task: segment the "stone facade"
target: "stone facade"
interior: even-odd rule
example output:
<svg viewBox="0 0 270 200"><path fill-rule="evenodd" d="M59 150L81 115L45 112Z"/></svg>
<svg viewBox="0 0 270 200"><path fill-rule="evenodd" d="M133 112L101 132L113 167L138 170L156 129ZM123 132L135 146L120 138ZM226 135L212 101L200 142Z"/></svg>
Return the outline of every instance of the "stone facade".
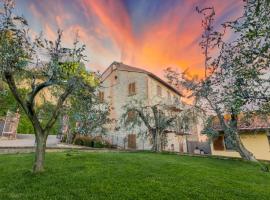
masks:
<svg viewBox="0 0 270 200"><path fill-rule="evenodd" d="M114 62L108 67L102 75L102 87L100 91L103 92L104 100L108 102L111 105L112 109L110 116L113 119L119 120L124 112L122 107L132 98L140 99L144 99L148 105L152 105L158 101L164 103L170 103L174 101L178 101L178 105L181 105L181 94L176 90L169 85L158 77L153 74L142 69L132 67L126 65L122 63ZM175 135L174 133L168 133L168 144L166 150L177 151L182 151L186 152L186 137L184 136ZM127 147L124 140L125 140L129 133L125 133L120 131L116 131L115 129L117 125L113 124L110 134L114 136L114 141L118 141L118 145ZM152 146L147 138L137 135L136 144L136 149L150 149ZM129 84L135 83L136 91L134 95L129 95Z"/></svg>

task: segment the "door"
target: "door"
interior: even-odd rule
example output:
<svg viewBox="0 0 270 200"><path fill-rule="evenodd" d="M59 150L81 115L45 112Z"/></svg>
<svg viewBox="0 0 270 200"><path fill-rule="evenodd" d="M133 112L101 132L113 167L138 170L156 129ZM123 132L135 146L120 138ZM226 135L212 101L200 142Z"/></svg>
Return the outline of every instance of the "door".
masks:
<svg viewBox="0 0 270 200"><path fill-rule="evenodd" d="M128 137L128 148L131 149L136 149L136 134L129 134Z"/></svg>

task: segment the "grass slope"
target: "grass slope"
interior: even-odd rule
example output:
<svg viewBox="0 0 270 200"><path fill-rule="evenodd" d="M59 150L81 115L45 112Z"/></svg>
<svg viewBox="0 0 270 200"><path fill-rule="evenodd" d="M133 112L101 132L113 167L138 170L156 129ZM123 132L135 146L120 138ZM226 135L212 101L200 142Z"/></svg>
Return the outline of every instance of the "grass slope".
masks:
<svg viewBox="0 0 270 200"><path fill-rule="evenodd" d="M270 199L270 175L260 171L258 167L252 164L240 161L211 159L212 158L202 158L172 155L147 153L48 153L46 159L46 172L39 175L33 175L30 171L33 159L33 154L4 155L0 155L0 199L3 200L15 199L26 200L36 199L40 200L47 199L51 200L56 199L114 199L116 200L127 199L133 200L138 199L197 199L232 199L241 200Z"/></svg>

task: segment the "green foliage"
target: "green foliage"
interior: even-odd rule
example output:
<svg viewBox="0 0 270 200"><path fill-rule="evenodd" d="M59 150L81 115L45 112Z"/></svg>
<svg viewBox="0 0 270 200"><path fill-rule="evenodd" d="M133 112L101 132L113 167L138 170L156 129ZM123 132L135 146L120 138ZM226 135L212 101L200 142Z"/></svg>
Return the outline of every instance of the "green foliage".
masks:
<svg viewBox="0 0 270 200"><path fill-rule="evenodd" d="M37 138L37 153L34 166L34 171L37 172L43 171L45 146L41 144L46 142L47 137L50 132L55 132L57 128L56 122L63 109L64 105L68 105L69 98L74 97L80 91L87 91L93 94L99 82L98 77L93 73L87 71L84 65L85 57L85 45L80 45L77 39L73 42L73 47L69 48L62 46L62 31L58 30L56 41L49 41L41 35L33 39L29 34L29 26L25 17L17 16L14 11L15 5L14 0L5 0L1 3L0 22L0 77L8 86L16 100L24 112L32 122ZM22 86L28 89L27 93L23 96L19 91ZM45 97L42 103L38 102L40 95ZM24 131L30 127L27 125L19 127ZM48 99L44 93L50 94L52 98Z"/></svg>
<svg viewBox="0 0 270 200"><path fill-rule="evenodd" d="M7 86L3 87L1 92L0 93L0 117L5 117L7 113L8 110L14 112L18 111L17 110L17 109L21 110L23 109L19 109L20 107L14 97L11 93L9 89L8 89L5 87ZM24 112L20 112L20 118L18 127L17 132L20 133L25 133L30 134L34 133L34 130L32 124L25 113ZM25 93L25 91L21 89L21 93Z"/></svg>
<svg viewBox="0 0 270 200"><path fill-rule="evenodd" d="M19 123L17 131L17 133L24 134L34 134L34 129L32 124L26 115L23 113L20 117Z"/></svg>
<svg viewBox="0 0 270 200"><path fill-rule="evenodd" d="M77 134L74 139L74 144L84 146L96 148L111 148L112 146L108 141L103 139L104 138L98 137L94 137L83 135L81 135Z"/></svg>
<svg viewBox="0 0 270 200"><path fill-rule="evenodd" d="M224 200L270 200L270 174L261 173L256 166L248 162L244 162L230 159L225 160L212 158L203 158L186 156L145 153L94 153L69 151L61 153L48 153L46 156L46 167L48 170L40 175L35 176L29 171L29 167L33 158L34 154L0 155L0 169L1 173L0 184L0 200L13 200L17 199L26 200L64 199L69 200L81 199L98 200L112 199L117 200L137 199L144 200Z"/></svg>
<svg viewBox="0 0 270 200"><path fill-rule="evenodd" d="M213 126L213 122L214 118L215 117L211 116L207 118L206 122L202 131L202 134L206 134L209 138L215 138L219 136L219 132L214 129Z"/></svg>
<svg viewBox="0 0 270 200"><path fill-rule="evenodd" d="M94 145L90 144L92 143L92 138L91 138L87 136L85 136L77 135L74 139L74 144L77 145L86 146L90 147Z"/></svg>
<svg viewBox="0 0 270 200"><path fill-rule="evenodd" d="M85 45L80 45L76 39L73 44L73 48L67 48L62 46L62 31L58 30L58 38L54 41L50 41L41 36L34 38L29 37L29 27L27 22L23 17L17 16L14 12L15 4L13 0L6 0L1 4L3 12L0 13L0 69L1 81L5 82L11 90L11 94L15 97L16 101L28 116L35 126L36 130L43 130L47 134L51 132L57 132L58 125L54 125L57 121L57 119L61 112L63 105L67 103L71 97L75 98L79 91L87 91L92 94L99 83L98 78L94 73L87 71L84 65L85 56L83 53L85 50ZM29 123L23 118L24 125L20 126L20 130L29 130ZM21 94L20 89L22 85L29 90L25 93ZM43 101L39 103L39 98L44 95ZM43 52L40 60L41 55L36 52ZM11 106L11 103L7 101L7 105ZM46 98L51 95L51 99ZM38 62L42 59L42 63Z"/></svg>
<svg viewBox="0 0 270 200"><path fill-rule="evenodd" d="M238 131L238 122L240 114L247 117L249 112L254 112L263 113L269 116L267 105L270 100L270 73L270 27L270 12L269 1L263 0L250 0L244 2L243 15L235 20L221 24L223 31L217 31L213 23L215 12L213 7L208 7L196 10L203 15L202 25L203 29L202 39L200 43L205 59L205 75L204 79L192 78L188 77L187 72L180 75L168 71L167 77L173 80L171 82L179 84L187 90L194 99L197 106L201 107L205 110L207 114L216 115L224 135L240 154L244 159L256 161L254 155L247 150L242 144ZM217 135L216 131L211 128L208 120L208 124L203 131L211 136ZM229 120L225 120L225 116L230 116ZM228 34L234 34L228 39Z"/></svg>
<svg viewBox="0 0 270 200"><path fill-rule="evenodd" d="M106 133L108 125L113 121L109 118L110 110L110 105L106 102L101 102L96 95L87 91L83 90L77 92L76 96L70 99L70 105L66 112L69 116L69 120L71 127L71 132L78 133L84 135L90 135L97 134L101 135ZM79 121L79 125L77 127L76 125Z"/></svg>

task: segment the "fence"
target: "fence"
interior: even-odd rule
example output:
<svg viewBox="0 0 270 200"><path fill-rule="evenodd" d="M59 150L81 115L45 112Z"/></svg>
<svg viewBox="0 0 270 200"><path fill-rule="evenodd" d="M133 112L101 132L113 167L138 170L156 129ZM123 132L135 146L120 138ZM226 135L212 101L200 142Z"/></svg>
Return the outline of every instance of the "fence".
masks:
<svg viewBox="0 0 270 200"><path fill-rule="evenodd" d="M191 141L187 141L187 149L188 153L194 154L194 150L197 149L201 150L201 152L202 150L204 154L211 154L211 149L210 144L209 142L205 142Z"/></svg>
<svg viewBox="0 0 270 200"><path fill-rule="evenodd" d="M150 150L152 146L147 138L142 136L137 136L133 134L129 134L125 135L121 134L109 134L102 136L102 137L108 141L113 145L123 149L135 149L146 150ZM134 137L136 138L134 141Z"/></svg>

